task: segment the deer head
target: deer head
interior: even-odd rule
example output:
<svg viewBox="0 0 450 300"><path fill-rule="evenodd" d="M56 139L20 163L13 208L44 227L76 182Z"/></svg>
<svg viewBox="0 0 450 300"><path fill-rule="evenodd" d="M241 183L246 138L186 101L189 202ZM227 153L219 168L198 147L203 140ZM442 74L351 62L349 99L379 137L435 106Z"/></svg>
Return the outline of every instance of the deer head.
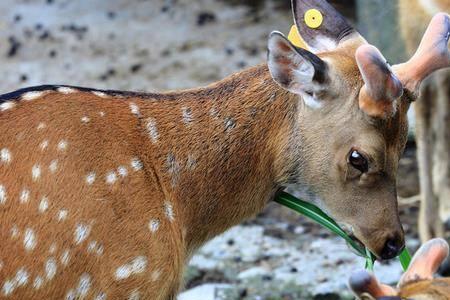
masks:
<svg viewBox="0 0 450 300"><path fill-rule="evenodd" d="M434 19L417 53L408 63L391 68L377 48L368 44L364 38L350 26L340 14L324 0L293 0L294 15L299 32L311 51L294 47L281 33L273 32L269 40L268 64L272 77L281 87L298 96L300 111L296 136L292 138L293 152L301 158L292 173L292 182L305 183L322 199L320 206L348 229L360 241L379 257L386 259L396 256L404 247L404 234L398 216L396 186L397 165L407 141L407 112L422 79L437 69L449 66L447 45L449 30L447 14L440 14ZM305 19L312 8L321 12L319 27L311 28L305 24Z"/></svg>
<svg viewBox="0 0 450 300"><path fill-rule="evenodd" d="M403 299L422 300L446 300L450 299L450 282L449 278L439 279L434 279L434 275L444 260L448 257L449 251L448 243L441 239L435 239L426 243L418 250L413 259L409 268L401 278L397 290L391 287L378 282L374 275L365 271L359 271L352 274L349 283L351 289L360 299L367 300L373 300L377 299L382 300L399 300Z"/></svg>

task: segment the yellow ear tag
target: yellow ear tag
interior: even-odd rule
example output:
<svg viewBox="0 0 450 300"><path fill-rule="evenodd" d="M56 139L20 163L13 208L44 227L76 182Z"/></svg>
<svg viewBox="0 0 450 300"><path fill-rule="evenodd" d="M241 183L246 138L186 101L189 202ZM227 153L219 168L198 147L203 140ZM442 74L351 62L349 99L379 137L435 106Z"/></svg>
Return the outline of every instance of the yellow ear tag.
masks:
<svg viewBox="0 0 450 300"><path fill-rule="evenodd" d="M304 17L305 22L308 27L314 29L318 28L322 25L323 21L323 16L321 12L319 10L315 9L310 9L306 11Z"/></svg>
<svg viewBox="0 0 450 300"><path fill-rule="evenodd" d="M295 46L297 47L306 49L307 47L300 34L296 25L292 25L291 29L288 36L289 41Z"/></svg>

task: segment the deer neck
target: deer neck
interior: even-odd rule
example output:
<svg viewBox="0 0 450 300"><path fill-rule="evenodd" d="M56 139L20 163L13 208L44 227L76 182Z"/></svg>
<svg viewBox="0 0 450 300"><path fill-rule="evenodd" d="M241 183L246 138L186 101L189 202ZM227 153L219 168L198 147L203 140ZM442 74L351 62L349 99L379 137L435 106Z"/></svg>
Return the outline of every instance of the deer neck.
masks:
<svg viewBox="0 0 450 300"><path fill-rule="evenodd" d="M142 119L145 123L143 134L150 135L150 142L146 151L146 165L152 165L167 199L173 204L175 217L180 223L187 250L190 254L205 241L261 211L266 203L272 198L283 183L287 181L294 161L291 157L290 141L296 131L297 103L294 97L277 86L271 78L266 65L261 65L230 77L209 87L172 94L166 94L163 98L164 106L159 102L148 102L142 112ZM155 113L161 118L156 120Z"/></svg>

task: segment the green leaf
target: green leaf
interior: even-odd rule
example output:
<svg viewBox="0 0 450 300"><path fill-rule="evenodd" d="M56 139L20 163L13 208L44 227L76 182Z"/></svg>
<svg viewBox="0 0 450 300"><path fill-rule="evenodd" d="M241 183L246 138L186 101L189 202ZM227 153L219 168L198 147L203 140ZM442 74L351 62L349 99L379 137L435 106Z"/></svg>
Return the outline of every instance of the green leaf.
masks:
<svg viewBox="0 0 450 300"><path fill-rule="evenodd" d="M407 248L405 246L405 248L401 253L399 256L399 259L403 269L405 271L407 270L411 262L411 256Z"/></svg>

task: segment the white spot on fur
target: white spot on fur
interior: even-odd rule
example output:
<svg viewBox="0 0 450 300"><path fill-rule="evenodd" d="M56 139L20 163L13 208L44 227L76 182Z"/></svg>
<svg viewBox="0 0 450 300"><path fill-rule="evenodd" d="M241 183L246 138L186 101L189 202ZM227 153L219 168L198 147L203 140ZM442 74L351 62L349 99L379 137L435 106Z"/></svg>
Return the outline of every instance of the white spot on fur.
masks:
<svg viewBox="0 0 450 300"><path fill-rule="evenodd" d="M40 289L44 282L44 281L42 277L38 275L38 277L37 275L34 281L33 284L34 289Z"/></svg>
<svg viewBox="0 0 450 300"><path fill-rule="evenodd" d="M131 167L136 171L138 171L142 169L143 167L143 163L137 158L133 158L131 162Z"/></svg>
<svg viewBox="0 0 450 300"><path fill-rule="evenodd" d="M66 295L66 300L75 300L76 298L76 294L74 290L72 288L71 291L70 289Z"/></svg>
<svg viewBox="0 0 450 300"><path fill-rule="evenodd" d="M86 177L86 182L88 185L92 185L94 183L96 176L97 175L93 172L89 173Z"/></svg>
<svg viewBox="0 0 450 300"><path fill-rule="evenodd" d="M13 227L11 229L11 238L16 239L19 237L20 232L18 227L16 226L18 225L13 225Z"/></svg>
<svg viewBox="0 0 450 300"><path fill-rule="evenodd" d="M93 299L96 300L106 300L106 294L102 292L101 292Z"/></svg>
<svg viewBox="0 0 450 300"><path fill-rule="evenodd" d="M7 164L11 162L11 156L12 158L11 152L6 148L4 148L0 150L0 158L1 162L5 163Z"/></svg>
<svg viewBox="0 0 450 300"><path fill-rule="evenodd" d="M14 106L15 108L16 103L12 101L7 101L9 102L5 102L0 105L0 109L1 111L5 111L13 108Z"/></svg>
<svg viewBox="0 0 450 300"><path fill-rule="evenodd" d="M131 292L127 300L140 300L140 292L137 290L135 290Z"/></svg>
<svg viewBox="0 0 450 300"><path fill-rule="evenodd" d="M4 204L6 202L7 198L6 190L4 186L2 185L0 185L0 204Z"/></svg>
<svg viewBox="0 0 450 300"><path fill-rule="evenodd" d="M93 94L98 97L103 98L107 98L108 96L106 93L98 91L92 91L92 95Z"/></svg>
<svg viewBox="0 0 450 300"><path fill-rule="evenodd" d="M166 217L168 218L170 222L174 221L175 217L172 204L169 202L165 202L164 205L164 209Z"/></svg>
<svg viewBox="0 0 450 300"><path fill-rule="evenodd" d="M152 118L148 118L147 121L147 131L153 143L157 143L159 136L158 129L157 131L156 121Z"/></svg>
<svg viewBox="0 0 450 300"><path fill-rule="evenodd" d="M218 119L219 117L219 113L216 108L217 107L212 106L214 107L211 107L210 112L210 116L214 118L214 119Z"/></svg>
<svg viewBox="0 0 450 300"><path fill-rule="evenodd" d="M90 122L90 118L86 116L84 116L81 118L81 122L86 123Z"/></svg>
<svg viewBox="0 0 450 300"><path fill-rule="evenodd" d="M66 150L67 148L68 142L65 140L61 140L58 144L57 149L60 151Z"/></svg>
<svg viewBox="0 0 450 300"><path fill-rule="evenodd" d="M117 268L115 274L116 279L119 280L125 279L131 276L131 275L138 274L144 272L147 266L147 258L143 256L139 256L132 260L131 262Z"/></svg>
<svg viewBox="0 0 450 300"><path fill-rule="evenodd" d="M306 93L302 93L302 97L305 104L309 107L313 109L319 109L323 107L323 104L317 99L312 95L310 95Z"/></svg>
<svg viewBox="0 0 450 300"><path fill-rule="evenodd" d="M67 218L68 212L67 210L63 209L59 211L57 215L58 222L59 221L63 221Z"/></svg>
<svg viewBox="0 0 450 300"><path fill-rule="evenodd" d="M105 112L101 111L100 113L99 111L99 115L102 117L103 117L105 116Z"/></svg>
<svg viewBox="0 0 450 300"><path fill-rule="evenodd" d="M4 284L2 289L5 296L7 296L11 295L16 288L17 286L14 280L6 280Z"/></svg>
<svg viewBox="0 0 450 300"><path fill-rule="evenodd" d="M16 274L15 279L16 282L19 287L24 285L28 283L29 275L26 269L22 268L18 270Z"/></svg>
<svg viewBox="0 0 450 300"><path fill-rule="evenodd" d="M140 110L138 106L134 103L130 103L129 106L132 114L137 115L135 116L140 116Z"/></svg>
<svg viewBox="0 0 450 300"><path fill-rule="evenodd" d="M47 149L48 145L49 145L49 141L47 140L43 140L45 141L41 142L39 146L42 151L45 151L43 150Z"/></svg>
<svg viewBox="0 0 450 300"><path fill-rule="evenodd" d="M65 249L61 255L60 260L60 261L63 266L67 266L70 260L70 254L68 249L66 249L66 251Z"/></svg>
<svg viewBox="0 0 450 300"><path fill-rule="evenodd" d="M20 200L20 203L27 203L29 200L30 195L30 191L27 189L23 189L21 192L19 200Z"/></svg>
<svg viewBox="0 0 450 300"><path fill-rule="evenodd" d="M112 171L110 172L106 175L106 181L108 184L112 184L116 182L117 178L116 172Z"/></svg>
<svg viewBox="0 0 450 300"><path fill-rule="evenodd" d="M27 228L24 233L24 238L23 242L25 250L30 251L34 250L37 244L36 237L34 230L30 228Z"/></svg>
<svg viewBox="0 0 450 300"><path fill-rule="evenodd" d="M60 87L56 90L59 92L65 94L69 94L77 92L77 90L69 87Z"/></svg>
<svg viewBox="0 0 450 300"><path fill-rule="evenodd" d="M191 154L189 154L188 157L186 165L186 168L190 170L194 170L197 164L197 161L195 157Z"/></svg>
<svg viewBox="0 0 450 300"><path fill-rule="evenodd" d="M45 195L41 200L40 205L39 203L39 207L38 209L40 213L43 213L48 210L49 205L48 200L48 199Z"/></svg>
<svg viewBox="0 0 450 300"><path fill-rule="evenodd" d="M37 164L32 167L32 177L33 181L37 181L40 178L41 174L41 170L40 165L37 165Z"/></svg>
<svg viewBox="0 0 450 300"><path fill-rule="evenodd" d="M27 189L23 189L21 193L20 191L20 197L19 199L20 203L27 203L30 199L30 191Z"/></svg>
<svg viewBox="0 0 450 300"><path fill-rule="evenodd" d="M56 243L52 243L49 249L49 253L52 254L53 254L57 251L57 247Z"/></svg>
<svg viewBox="0 0 450 300"><path fill-rule="evenodd" d="M160 225L160 221L156 219L151 219L153 220L150 220L149 224L149 228L152 233L155 233L158 229Z"/></svg>
<svg viewBox="0 0 450 300"><path fill-rule="evenodd" d="M77 292L78 296L82 298L86 296L91 286L91 279L89 274L85 273L81 275L77 289Z"/></svg>
<svg viewBox="0 0 450 300"><path fill-rule="evenodd" d="M37 127L37 130L41 130L45 128L46 128L46 124L42 122L40 122Z"/></svg>
<svg viewBox="0 0 450 300"><path fill-rule="evenodd" d="M128 171L126 167L124 166L119 166L117 172L118 170L118 174L122 177L126 177L128 175Z"/></svg>
<svg viewBox="0 0 450 300"><path fill-rule="evenodd" d="M193 120L192 112L191 108L186 107L182 107L182 111L183 121L186 125L190 125L189 124L194 121Z"/></svg>
<svg viewBox="0 0 450 300"><path fill-rule="evenodd" d="M57 270L57 263L55 259L54 258L50 258L46 261L45 266L46 279L47 278L49 280L53 279L56 274Z"/></svg>
<svg viewBox="0 0 450 300"><path fill-rule="evenodd" d="M58 167L58 160L52 160L49 166L49 169L51 173L55 173L57 171Z"/></svg>
<svg viewBox="0 0 450 300"><path fill-rule="evenodd" d="M45 94L45 91L30 91L32 92L28 92L22 95L21 99L27 101L31 101L41 97Z"/></svg>
<svg viewBox="0 0 450 300"><path fill-rule="evenodd" d="M91 226L89 225L83 224L81 223L77 225L74 234L74 240L76 244L79 244L85 240L89 235L91 230Z"/></svg>

